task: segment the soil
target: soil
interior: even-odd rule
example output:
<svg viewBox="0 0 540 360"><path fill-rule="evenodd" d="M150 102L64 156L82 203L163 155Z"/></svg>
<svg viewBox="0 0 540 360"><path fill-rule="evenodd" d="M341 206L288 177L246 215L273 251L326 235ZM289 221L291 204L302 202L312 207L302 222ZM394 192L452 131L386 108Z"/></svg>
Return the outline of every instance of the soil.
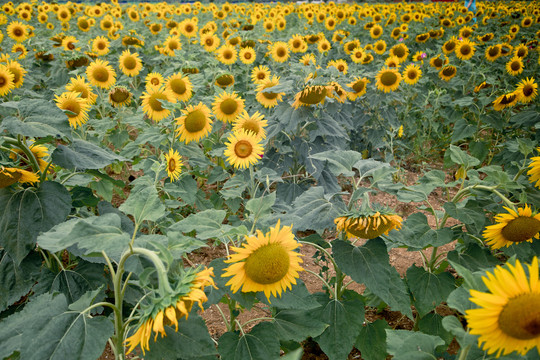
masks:
<svg viewBox="0 0 540 360"><path fill-rule="evenodd" d="M435 218L429 212L417 209L423 203L404 203L398 202L396 197L387 193L380 192L371 196L372 201L394 209L396 213L405 219L413 213L420 211L427 216L429 225L435 228ZM413 322L399 312L386 309L378 312L374 309L366 307L366 321L372 322L378 319L383 319L387 321L391 328L409 330L413 329ZM390 263L398 272L403 277L411 265L422 266L422 256L416 251L412 252L402 248L389 249ZM228 307L224 304L217 304L204 311L201 315L205 320L210 334L216 341L226 330L222 316L216 307L219 306L221 310L228 318L229 314ZM212 246L200 249L189 255L186 265L207 265L214 259L227 256L224 244L216 247ZM304 353L302 360L324 360L329 359L321 350L316 342L309 339L303 343ZM318 273L321 265L317 263L314 247L308 246L303 246L300 251L303 256L303 267L314 272ZM256 304L252 310L243 312L238 318L241 324L249 320L270 315L263 304ZM323 284L318 278L307 272L301 272L299 276L311 293L323 291ZM430 204L440 211L444 203L443 195L438 188L429 197ZM414 184L419 176L417 172L405 171L401 180L406 184ZM98 360L115 359L108 344L103 354ZM454 313L445 305L437 307L436 312L443 316ZM363 293L365 286L352 281L348 289ZM446 253L454 249L455 242L437 248L439 253ZM450 345L447 351L455 355L460 348L455 339ZM348 359L362 360L361 354L357 349L353 349L349 355ZM328 242L336 238L336 233L327 233L325 237ZM451 218L447 222L447 226L455 225L459 222ZM360 239L355 242L355 246L361 246L367 241ZM251 322L245 329L249 331L258 322ZM423 251L429 259L432 249L428 249ZM329 272L333 272L332 264L323 264L330 268ZM306 234L297 234L298 239ZM345 284L351 279L346 278ZM449 178L447 182L454 180Z"/></svg>

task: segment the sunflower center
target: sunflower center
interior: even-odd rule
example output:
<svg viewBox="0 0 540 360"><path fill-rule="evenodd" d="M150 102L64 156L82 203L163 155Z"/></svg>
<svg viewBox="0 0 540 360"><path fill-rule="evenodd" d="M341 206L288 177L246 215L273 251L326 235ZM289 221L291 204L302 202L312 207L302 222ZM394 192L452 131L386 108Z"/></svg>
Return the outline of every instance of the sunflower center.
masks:
<svg viewBox="0 0 540 360"><path fill-rule="evenodd" d="M532 217L520 216L513 220L508 223L501 231L501 233L506 240L514 242L521 242L530 239L537 234L540 230L540 221Z"/></svg>
<svg viewBox="0 0 540 360"><path fill-rule="evenodd" d="M162 103L158 100L166 100L167 96L163 94L159 93L156 93L151 96L149 100L149 105L152 109L154 111L159 112L164 110L162 106Z"/></svg>
<svg viewBox="0 0 540 360"><path fill-rule="evenodd" d="M238 108L238 103L233 99L226 99L220 103L220 109L224 114L229 115L233 114Z"/></svg>
<svg viewBox="0 0 540 360"><path fill-rule="evenodd" d="M176 169L176 163L175 159L171 158L168 163L168 168L169 172L173 173Z"/></svg>
<svg viewBox="0 0 540 360"><path fill-rule="evenodd" d="M300 40L297 40L293 41L292 45L294 45L291 47L296 48L300 48L302 43L301 42Z"/></svg>
<svg viewBox="0 0 540 360"><path fill-rule="evenodd" d="M515 61L511 63L511 66L510 66L513 71L518 71L521 67L520 63L517 61Z"/></svg>
<svg viewBox="0 0 540 360"><path fill-rule="evenodd" d="M206 116L204 112L200 110L195 110L188 114L185 119L184 125L186 130L191 133L195 133L201 131L206 125L207 121Z"/></svg>
<svg viewBox="0 0 540 360"><path fill-rule="evenodd" d="M440 67L444 64L443 63L442 59L438 58L433 61L435 62L433 62L436 67Z"/></svg>
<svg viewBox="0 0 540 360"><path fill-rule="evenodd" d="M398 77L397 76L394 72L389 71L384 73L383 73L380 78L382 84L386 86L390 86L394 85L397 81Z"/></svg>
<svg viewBox="0 0 540 360"><path fill-rule="evenodd" d="M279 48L276 53L278 57L281 57L279 58L286 56L286 50L282 48Z"/></svg>
<svg viewBox="0 0 540 360"><path fill-rule="evenodd" d="M452 67L448 67L444 69L443 70L443 75L448 76L453 76L454 74L454 69Z"/></svg>
<svg viewBox="0 0 540 360"><path fill-rule="evenodd" d="M213 38L207 38L205 42L207 46L212 46L214 42Z"/></svg>
<svg viewBox="0 0 540 360"><path fill-rule="evenodd" d="M492 57L494 57L498 55L499 53L499 48L497 47L493 47L488 50L488 54Z"/></svg>
<svg viewBox="0 0 540 360"><path fill-rule="evenodd" d="M257 78L260 80L264 80L266 78L266 74L264 72L260 72L257 74Z"/></svg>
<svg viewBox="0 0 540 360"><path fill-rule="evenodd" d="M111 94L111 96L112 100L116 103L122 103L128 99L130 95L129 91L128 91L121 89L115 89Z"/></svg>
<svg viewBox="0 0 540 360"><path fill-rule="evenodd" d="M262 94L266 99L273 100L277 98L278 97L278 93L270 92L262 92Z"/></svg>
<svg viewBox="0 0 540 360"><path fill-rule="evenodd" d="M252 154L253 148L250 142L245 140L240 140L235 144L234 151L236 156L240 158L246 158L250 156Z"/></svg>
<svg viewBox="0 0 540 360"><path fill-rule="evenodd" d="M290 264L289 256L286 249L282 246L278 244L268 244L254 251L247 259L244 267L247 277L259 284L272 284L278 282L283 279L288 272Z"/></svg>
<svg viewBox="0 0 540 360"><path fill-rule="evenodd" d="M447 51L452 51L455 47L455 43L453 42L449 42L448 44L447 42L444 46Z"/></svg>
<svg viewBox="0 0 540 360"><path fill-rule="evenodd" d="M102 42L100 42L97 44L97 48L100 50L104 50L106 46L106 44Z"/></svg>
<svg viewBox="0 0 540 360"><path fill-rule="evenodd" d="M536 338L540 335L540 297L535 293L526 293L510 299L503 309L499 316L498 322L501 329L504 333L515 339L524 340L528 340Z"/></svg>
<svg viewBox="0 0 540 360"><path fill-rule="evenodd" d="M299 99L299 101L305 104L317 104L324 100L328 91L324 88L311 88L303 92Z"/></svg>
<svg viewBox="0 0 540 360"><path fill-rule="evenodd" d="M534 92L534 88L529 84L527 84L523 89L522 91L524 96L528 97Z"/></svg>
<svg viewBox="0 0 540 360"><path fill-rule="evenodd" d="M156 86L160 84L160 80L157 78L152 78L150 81L151 84Z"/></svg>
<svg viewBox="0 0 540 360"><path fill-rule="evenodd" d="M171 50L175 50L179 48L179 45L177 41L171 41L168 45L169 49Z"/></svg>
<svg viewBox="0 0 540 360"><path fill-rule="evenodd" d="M97 80L99 82L104 83L108 81L109 77L109 73L107 69L103 67L99 67L93 70L93 78Z"/></svg>
<svg viewBox="0 0 540 360"><path fill-rule="evenodd" d="M129 56L131 57L128 57L124 58L123 63L124 67L128 70L132 70L136 68L137 63L135 59L136 58Z"/></svg>
<svg viewBox="0 0 540 360"><path fill-rule="evenodd" d="M401 47L396 47L393 52L396 57L401 58L405 56L405 50Z"/></svg>
<svg viewBox="0 0 540 360"><path fill-rule="evenodd" d="M223 54L223 58L229 60L230 58L231 60L233 56L233 52L229 50L226 50Z"/></svg>
<svg viewBox="0 0 540 360"><path fill-rule="evenodd" d="M68 99L64 101L63 105L63 109L71 112L75 114L69 114L71 113L66 114L69 118L73 118L78 116L81 110L80 104L74 99Z"/></svg>
<svg viewBox="0 0 540 360"><path fill-rule="evenodd" d="M354 89L356 93L359 93L364 90L365 86L365 83L362 81L360 81L356 83L352 86L353 91Z"/></svg>
<svg viewBox="0 0 540 360"><path fill-rule="evenodd" d="M67 48L71 50L75 49L75 45L71 42L68 42L67 47Z"/></svg>
<svg viewBox="0 0 540 360"><path fill-rule="evenodd" d="M169 84L170 88L174 91L173 92L180 95L185 93L187 89L185 82L181 79L173 79Z"/></svg>
<svg viewBox="0 0 540 360"><path fill-rule="evenodd" d="M501 104L505 105L510 104L514 101L517 95L515 94L507 94L506 96L505 94L500 102L500 104Z"/></svg>
<svg viewBox="0 0 540 360"><path fill-rule="evenodd" d="M460 51L462 55L466 55L470 54L471 50L471 47L467 44L465 44L460 47Z"/></svg>
<svg viewBox="0 0 540 360"><path fill-rule="evenodd" d="M21 29L17 28L13 30L13 34L17 37L19 37L23 35L23 31Z"/></svg>
<svg viewBox="0 0 540 360"><path fill-rule="evenodd" d="M415 70L409 70L407 74L408 78L412 80L416 78L417 76L417 74Z"/></svg>
<svg viewBox="0 0 540 360"><path fill-rule="evenodd" d="M245 53L244 54L244 58L248 60L251 59L252 55L251 53L247 52Z"/></svg>

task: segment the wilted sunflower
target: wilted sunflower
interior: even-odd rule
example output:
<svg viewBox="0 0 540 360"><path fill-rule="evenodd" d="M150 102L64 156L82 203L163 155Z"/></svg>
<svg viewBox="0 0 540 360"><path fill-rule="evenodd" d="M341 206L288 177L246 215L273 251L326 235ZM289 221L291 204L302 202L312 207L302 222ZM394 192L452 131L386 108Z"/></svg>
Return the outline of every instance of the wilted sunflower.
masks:
<svg viewBox="0 0 540 360"><path fill-rule="evenodd" d="M256 135L253 132L242 129L241 130L233 132L229 135L226 144L225 142L226 148L224 152L224 156L227 157L227 161L236 168L242 169L247 168L256 163L260 160L264 152L263 146L260 144L261 138Z"/></svg>
<svg viewBox="0 0 540 360"><path fill-rule="evenodd" d="M401 78L401 74L394 68L382 68L378 73L376 77L377 81L376 80L376 85L379 90L386 92L394 91L398 89Z"/></svg>
<svg viewBox="0 0 540 360"><path fill-rule="evenodd" d="M176 123L178 127L176 136L179 136L181 141L188 143L192 141L200 141L201 139L209 134L212 128L211 110L207 106L200 102L197 106L189 105L187 108L182 110L182 116L176 118Z"/></svg>
<svg viewBox="0 0 540 360"><path fill-rule="evenodd" d="M247 111L243 111L238 118L234 121L232 130L235 132L241 131L242 130L253 133L258 139L266 139L266 132L264 128L267 126L267 122L264 118L264 116L257 111L252 115L250 117Z"/></svg>
<svg viewBox="0 0 540 360"><path fill-rule="evenodd" d="M287 43L280 41L276 41L278 42L273 43L270 49L270 53L274 61L280 63L287 61L290 56L289 48Z"/></svg>
<svg viewBox="0 0 540 360"><path fill-rule="evenodd" d="M516 91L518 94L518 101L522 103L528 103L532 101L536 97L538 93L537 89L539 84L535 83L535 78L526 78L521 81L518 85Z"/></svg>
<svg viewBox="0 0 540 360"><path fill-rule="evenodd" d="M455 52L457 57L462 60L469 60L474 54L476 50L475 48L475 44L469 40L468 39L464 39L461 41L459 41L456 47Z"/></svg>
<svg viewBox="0 0 540 360"><path fill-rule="evenodd" d="M496 111L500 111L504 109L515 105L517 102L519 98L519 93L515 91L514 92L503 94L493 101L493 106Z"/></svg>
<svg viewBox="0 0 540 360"><path fill-rule="evenodd" d="M533 157L531 158L531 162L529 166L530 168L527 173L530 176L529 181L534 184L534 186L540 188L540 156L536 156L538 157ZM536 151L540 152L540 147L536 149L538 150Z"/></svg>
<svg viewBox="0 0 540 360"><path fill-rule="evenodd" d="M334 221L338 231L344 231L349 239L356 237L364 239L372 239L388 233L394 229L398 230L401 228L402 218L388 210L380 208L376 211L369 209L354 211L349 212L338 217Z"/></svg>
<svg viewBox="0 0 540 360"><path fill-rule="evenodd" d="M161 101L171 101L168 94L163 87L150 87L141 96L142 101L143 111L149 118L157 122L158 122L167 117L171 112L170 110L163 107Z"/></svg>
<svg viewBox="0 0 540 360"><path fill-rule="evenodd" d="M177 101L185 101L189 100L192 96L192 86L191 82L187 76L185 76L181 73L175 73L168 78L165 83L165 91L168 93L170 101L174 103Z"/></svg>
<svg viewBox="0 0 540 360"><path fill-rule="evenodd" d="M88 104L87 100L81 97L80 98L80 93L76 92L68 91L70 92L65 92L60 95L55 97L55 101L58 107L66 112L70 126L75 129L79 126L87 122L88 118L88 112L90 109L90 104Z"/></svg>
<svg viewBox="0 0 540 360"><path fill-rule="evenodd" d="M165 157L167 165L167 171L168 175L171 180L171 181L175 181L179 179L181 172L181 168L183 165L179 153L175 150L171 148L168 154L165 154Z"/></svg>
<svg viewBox="0 0 540 360"><path fill-rule="evenodd" d="M292 107L296 109L302 106L308 106L313 105L320 104L324 103L324 101L329 91L328 91L327 87L318 85L308 85L301 91L296 94L294 104L293 102Z"/></svg>
<svg viewBox="0 0 540 360"><path fill-rule="evenodd" d="M529 206L527 205L523 208L518 208L517 211L506 207L504 207L508 212L508 214L499 214L495 216L496 224L486 227L483 233L486 243L494 249L498 249L502 247L507 247L513 244L526 241L531 243L534 238L538 239L540 230L540 214L533 213Z"/></svg>
<svg viewBox="0 0 540 360"><path fill-rule="evenodd" d="M409 64L404 70L402 75L405 82L406 83L412 85L416 84L419 80L422 74L422 72L419 65Z"/></svg>
<svg viewBox="0 0 540 360"><path fill-rule="evenodd" d="M291 226L280 227L280 220L266 235L257 229L257 236L246 236L246 242L240 247L230 247L234 252L226 262L232 264L224 270L223 277L232 277L227 283L235 294L240 288L242 292L256 292L263 291L269 300L270 295L278 296L287 288L291 289L299 276L298 272L302 271L300 254L294 251L301 246L295 239Z"/></svg>
<svg viewBox="0 0 540 360"><path fill-rule="evenodd" d="M163 76L159 73L155 72L152 72L147 75L145 79L145 87L147 91L151 88L159 88L163 86L164 84L164 80Z"/></svg>
<svg viewBox="0 0 540 360"><path fill-rule="evenodd" d="M285 93L281 92L280 93L270 92L266 92L263 90L279 85L279 77L273 76L272 77L263 82L259 84L256 90L257 94L256 95L256 100L266 108L271 108L277 106L278 102L282 101L282 98Z"/></svg>
<svg viewBox="0 0 540 360"><path fill-rule="evenodd" d="M22 66L20 63L14 60L8 60L6 66L7 70L13 74L13 82L14 88L18 88L22 86L24 82L24 76L27 72Z"/></svg>
<svg viewBox="0 0 540 360"><path fill-rule="evenodd" d="M91 84L98 87L102 88L107 89L114 85L116 81L116 74L112 67L107 61L103 61L99 59L97 59L89 65L86 70L86 74Z"/></svg>
<svg viewBox="0 0 540 360"><path fill-rule="evenodd" d="M486 273L487 277L482 278L489 292L481 292L474 289L470 290L471 297L470 301L481 307L466 311L466 319L471 334L480 336L478 340L484 350L490 355L495 353L497 358L503 355L507 355L515 351L524 357L529 350L539 348L540 336L540 291L538 258L535 256L528 268L528 277L523 266L517 259L514 266L508 263L506 268L498 266L491 272Z"/></svg>
<svg viewBox="0 0 540 360"><path fill-rule="evenodd" d="M217 59L222 63L226 65L231 65L235 63L237 58L237 52L235 48L233 46L229 45L222 45L216 52Z"/></svg>
<svg viewBox="0 0 540 360"><path fill-rule="evenodd" d="M366 78L365 77L363 78L357 77L354 81L346 85L349 87L354 91L348 92L347 91L347 96L349 100L354 101L358 98L359 98L365 94L367 89L367 85L370 81Z"/></svg>
<svg viewBox="0 0 540 360"><path fill-rule="evenodd" d="M33 172L17 168L7 168L0 165L0 188L4 188L13 184L17 182L22 183L34 183L39 181L39 178L37 174Z"/></svg>
<svg viewBox="0 0 540 360"><path fill-rule="evenodd" d="M455 66L451 65L445 65L445 66L441 68L439 72L439 76L442 80L449 81L457 74L457 70Z"/></svg>
<svg viewBox="0 0 540 360"><path fill-rule="evenodd" d="M14 75L5 65L1 64L0 65L0 96L4 96L8 94L15 88L14 81Z"/></svg>
<svg viewBox="0 0 540 360"><path fill-rule="evenodd" d="M515 56L506 64L506 69L509 74L515 76L521 74L523 71L524 67L522 58Z"/></svg>
<svg viewBox="0 0 540 360"><path fill-rule="evenodd" d="M196 302L203 311L203 302L208 300L204 290L206 286L215 286L213 278L213 268L209 268L195 273L189 273L183 277L183 284L178 284L177 288L179 291L175 294L167 294L166 299L160 298L155 299L147 304L143 304L140 311L143 313L140 318L136 332L125 340L127 346L129 347L127 353L130 353L139 345L144 355L145 350L150 350L149 341L153 331L155 335L154 342L160 333L162 337L166 335L164 326L175 326L175 331L178 331L178 322L183 316L187 319L192 308Z"/></svg>
<svg viewBox="0 0 540 360"><path fill-rule="evenodd" d="M131 77L135 76L139 74L142 68L142 62L140 58L138 53L131 53L130 50L125 50L119 58L119 67L122 72L126 75Z"/></svg>
<svg viewBox="0 0 540 360"><path fill-rule="evenodd" d="M256 59L256 54L255 50L251 47L245 47L240 50L239 55L241 62L247 65L253 63Z"/></svg>
<svg viewBox="0 0 540 360"><path fill-rule="evenodd" d="M232 93L223 92L219 95L215 96L212 111L213 109L214 114L218 120L232 123L244 109L245 100L239 97L236 93L232 92Z"/></svg>
<svg viewBox="0 0 540 360"><path fill-rule="evenodd" d="M122 86L116 86L109 91L109 103L114 107L120 107L129 105L132 101L132 94L126 87Z"/></svg>

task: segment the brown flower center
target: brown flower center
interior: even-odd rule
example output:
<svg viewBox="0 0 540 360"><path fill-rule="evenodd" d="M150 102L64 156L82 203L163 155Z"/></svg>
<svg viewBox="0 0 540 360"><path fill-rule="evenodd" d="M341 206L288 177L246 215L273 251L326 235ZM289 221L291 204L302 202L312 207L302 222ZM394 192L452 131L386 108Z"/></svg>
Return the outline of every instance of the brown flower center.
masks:
<svg viewBox="0 0 540 360"><path fill-rule="evenodd" d="M381 83L385 86L390 86L394 85L397 81L398 79L397 75L394 72L388 71L382 74L380 78Z"/></svg>
<svg viewBox="0 0 540 360"><path fill-rule="evenodd" d="M235 144L234 151L236 156L240 158L244 158L248 157L252 154L253 148L250 142L245 140L240 140Z"/></svg>
<svg viewBox="0 0 540 360"><path fill-rule="evenodd" d="M520 242L525 241L530 239L537 234L540 230L540 221L532 217L520 216L513 220L508 223L501 231L502 236L507 240L513 242ZM516 95L513 94L509 96L512 99L507 102L511 103L514 99Z"/></svg>
<svg viewBox="0 0 540 360"><path fill-rule="evenodd" d="M301 103L314 105L319 103L325 99L327 92L326 88L318 88L314 87L316 88L311 88L304 90L304 91L300 97L299 100Z"/></svg>
<svg viewBox="0 0 540 360"><path fill-rule="evenodd" d="M258 123L257 122L252 120L248 120L242 124L242 129L247 130L245 131L250 131L258 135L260 131L260 127Z"/></svg>
<svg viewBox="0 0 540 360"><path fill-rule="evenodd" d="M472 50L470 46L467 44L463 44L460 48L460 53L465 56L470 54Z"/></svg>
<svg viewBox="0 0 540 360"><path fill-rule="evenodd" d="M136 68L137 64L135 57L131 56L129 56L123 59L123 63L124 67L128 70L132 70Z"/></svg>
<svg viewBox="0 0 540 360"><path fill-rule="evenodd" d="M536 338L540 335L540 297L535 293L526 293L510 299L503 309L499 316L498 323L501 330L507 335L515 339L524 340L528 340Z"/></svg>
<svg viewBox="0 0 540 360"><path fill-rule="evenodd" d="M517 71L521 69L521 64L517 61L513 61L515 62L512 62L510 67L513 71Z"/></svg>
<svg viewBox="0 0 540 360"><path fill-rule="evenodd" d="M222 112L227 115L230 115L236 112L238 108L238 103L233 99L229 98L222 101L219 107Z"/></svg>
<svg viewBox="0 0 540 360"><path fill-rule="evenodd" d="M174 79L169 82L169 85L172 90L175 94L182 95L187 91L187 88L185 83L184 80L180 79Z"/></svg>
<svg viewBox="0 0 540 360"><path fill-rule="evenodd" d="M76 99L68 99L64 101L62 105L64 110L66 110L72 112L73 114L68 113L66 114L69 118L73 118L78 116L81 110L81 107L79 103Z"/></svg>
<svg viewBox="0 0 540 360"><path fill-rule="evenodd" d="M158 112L162 111L165 109L162 107L162 103L158 100L167 100L167 96L164 94L160 93L156 93L151 95L148 102L150 107L153 111Z"/></svg>
<svg viewBox="0 0 540 360"><path fill-rule="evenodd" d="M95 68L92 74L93 77L97 82L104 83L108 81L110 74L109 76L109 71L104 67L98 67L96 68Z"/></svg>
<svg viewBox="0 0 540 360"><path fill-rule="evenodd" d="M175 159L171 158L168 163L168 168L169 172L173 173L176 169L176 163Z"/></svg>
<svg viewBox="0 0 540 360"><path fill-rule="evenodd" d="M187 115L184 122L184 126L187 131L191 133L195 133L200 131L205 128L207 123L207 119L205 113L201 110L198 109L193 111Z"/></svg>

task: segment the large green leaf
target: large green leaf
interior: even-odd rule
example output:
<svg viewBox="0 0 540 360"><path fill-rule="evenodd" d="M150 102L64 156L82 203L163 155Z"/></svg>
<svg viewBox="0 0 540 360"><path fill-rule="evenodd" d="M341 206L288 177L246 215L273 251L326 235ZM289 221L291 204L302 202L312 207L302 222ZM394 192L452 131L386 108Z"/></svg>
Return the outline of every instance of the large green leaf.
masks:
<svg viewBox="0 0 540 360"><path fill-rule="evenodd" d="M222 225L222 223L225 218L226 214L225 210L208 209L188 216L188 217L174 224L168 228L168 232L173 231L187 233L194 231L196 232L196 237L203 240L218 237L230 227L229 225Z"/></svg>
<svg viewBox="0 0 540 360"><path fill-rule="evenodd" d="M446 345L448 345L451 343L454 336L445 329L442 324L443 317L435 312L429 313L418 321L418 329L422 332L426 334L439 336L444 340Z"/></svg>
<svg viewBox="0 0 540 360"><path fill-rule="evenodd" d="M349 150L330 150L311 155L309 157L316 160L323 161L327 161L329 165L329 170L336 176L342 175L349 176L353 176L354 174L353 167L358 161L362 159L362 154L355 151Z"/></svg>
<svg viewBox="0 0 540 360"><path fill-rule="evenodd" d="M447 253L447 258L453 262L461 265L473 272L483 270L490 269L501 264L500 260L495 257L490 250L475 243L469 243L465 248L460 251L454 250Z"/></svg>
<svg viewBox="0 0 540 360"><path fill-rule="evenodd" d="M128 198L119 208L119 209L125 213L133 216L136 224L140 224L144 221L157 221L158 219L166 214L166 208L161 201L155 187L145 187L138 191L132 192Z"/></svg>
<svg viewBox="0 0 540 360"><path fill-rule="evenodd" d="M368 241L365 245L358 247L352 245L348 242L340 240L334 240L332 243L332 251L336 262L340 269L358 283L364 283L369 290L379 297L394 310L402 313L412 319L412 312L410 306L410 300L408 292L404 283L395 269L389 263L389 255L384 241L380 238L375 238Z"/></svg>
<svg viewBox="0 0 540 360"><path fill-rule="evenodd" d="M273 324L267 322L263 322L256 325L250 332L242 335L238 332L228 332L221 336L219 340L218 350L222 360L277 360L280 358L279 354L280 350L279 341Z"/></svg>
<svg viewBox="0 0 540 360"><path fill-rule="evenodd" d="M392 355L394 360L425 360L434 358L435 350L438 346L444 345L444 341L439 337L425 334L418 332L414 332L406 330L387 330L387 349L389 354Z"/></svg>
<svg viewBox="0 0 540 360"><path fill-rule="evenodd" d="M467 169L475 166L480 164L480 161L476 158L470 155L469 155L458 147L451 144L448 150L450 153L450 160L456 164L464 166Z"/></svg>
<svg viewBox="0 0 540 360"><path fill-rule="evenodd" d="M46 181L38 189L28 188L12 194L8 188L0 189L0 208L4 211L0 217L0 246L4 247L16 264L19 264L34 247L37 235L43 231L47 231L55 225L65 220L71 209L71 198L65 187L58 183Z"/></svg>
<svg viewBox="0 0 540 360"><path fill-rule="evenodd" d="M259 301L279 309L287 309L310 310L320 307L320 305L312 294L307 289L303 281L297 278L297 284L292 286L292 289L284 291L280 297L271 296L268 300L262 292L257 295Z"/></svg>
<svg viewBox="0 0 540 360"><path fill-rule="evenodd" d="M359 335L355 343L356 347L361 351L362 359L369 360L383 360L387 358L386 341L386 329L390 329L390 328L387 322L379 319L362 327Z"/></svg>
<svg viewBox="0 0 540 360"><path fill-rule="evenodd" d="M251 199L246 203L245 208L250 214L251 218L258 218L270 214L272 206L275 204L276 198L276 192L272 192L271 194Z"/></svg>
<svg viewBox="0 0 540 360"><path fill-rule="evenodd" d="M412 266L407 271L407 282L412 294L414 298L414 304L421 318L431 311L442 302L446 300L448 296L455 288L455 280L453 276L446 272L438 274L431 273L420 267Z"/></svg>
<svg viewBox="0 0 540 360"><path fill-rule="evenodd" d="M0 250L0 313L29 292L35 283L38 276L42 260L40 255L36 252L30 253L18 266L5 250Z"/></svg>
<svg viewBox="0 0 540 360"><path fill-rule="evenodd" d="M230 199L234 198L241 197L243 193L249 184L249 179L248 175L243 172L238 172L224 183L221 191L220 189L220 193L224 199Z"/></svg>
<svg viewBox="0 0 540 360"><path fill-rule="evenodd" d="M313 317L312 315L312 311L306 310L283 310L274 315L274 323L278 337L280 341L293 341L300 342L309 337L315 337L321 334L326 329L328 325Z"/></svg>
<svg viewBox="0 0 540 360"><path fill-rule="evenodd" d="M51 158L54 163L64 168L76 170L95 169L101 169L115 161L126 161L127 159L120 156L105 148L100 147L92 143L79 139L75 139L70 146L60 145L59 144L52 154Z"/></svg>
<svg viewBox="0 0 540 360"><path fill-rule="evenodd" d="M54 295L50 294L44 294L34 299L20 312L14 314L3 321L3 325L0 329L0 357L4 358L16 351L20 352L21 359L36 360L48 359L53 360L77 359L86 360L94 360L101 355L108 339L113 335L114 330L112 322L103 316L91 317L77 310L70 310L66 298L63 294Z"/></svg>
<svg viewBox="0 0 540 360"><path fill-rule="evenodd" d="M409 216L402 225L401 231L392 231L387 235L392 241L400 246L405 246L413 250L420 250L431 245L435 247L444 245L454 240L452 231L450 228L446 228L434 230L428 223L427 217L422 213L418 212Z"/></svg>
<svg viewBox="0 0 540 360"><path fill-rule="evenodd" d="M313 230L320 231L334 227L333 219L339 216L340 212L344 210L345 206L342 200L334 194L325 195L323 187L317 186L311 188L298 197L293 203L293 214L301 219L293 225L296 231L301 231L309 229Z"/></svg>
<svg viewBox="0 0 540 360"><path fill-rule="evenodd" d="M314 312L313 316L324 323L329 325L322 334L318 336L315 340L330 360L337 360L346 359L351 350L363 324L365 314L364 309L364 304L359 294L351 292L346 292L342 300L330 299L325 294L321 295L319 302L321 302L322 308Z"/></svg>

